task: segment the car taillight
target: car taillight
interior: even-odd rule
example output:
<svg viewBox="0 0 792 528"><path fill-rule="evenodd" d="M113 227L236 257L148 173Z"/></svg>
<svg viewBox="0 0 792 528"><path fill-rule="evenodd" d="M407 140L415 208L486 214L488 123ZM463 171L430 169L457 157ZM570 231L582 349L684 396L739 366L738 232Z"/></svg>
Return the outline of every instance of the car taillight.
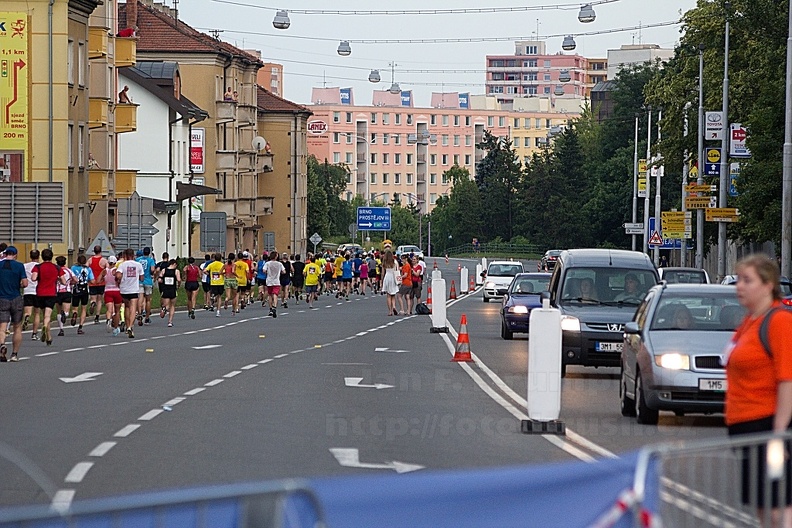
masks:
<svg viewBox="0 0 792 528"><path fill-rule="evenodd" d="M788 298L784 298L786 299L782 299L782 304L786 305L787 306L792 306L792 299Z"/></svg>

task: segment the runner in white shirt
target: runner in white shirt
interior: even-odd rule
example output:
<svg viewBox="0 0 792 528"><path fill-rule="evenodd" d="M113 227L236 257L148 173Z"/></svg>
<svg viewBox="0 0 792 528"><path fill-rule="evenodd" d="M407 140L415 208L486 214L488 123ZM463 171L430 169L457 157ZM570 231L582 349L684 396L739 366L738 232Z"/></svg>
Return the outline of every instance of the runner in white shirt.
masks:
<svg viewBox="0 0 792 528"><path fill-rule="evenodd" d="M269 313L273 318L277 317L276 309L278 297L281 286L280 278L281 274L285 274L285 269L282 263L276 259L279 257L277 251L271 252L269 261L265 264L264 269L267 277L266 284L270 309Z"/></svg>
<svg viewBox="0 0 792 528"><path fill-rule="evenodd" d="M22 330L26 331L30 323L30 317L36 305L36 294L37 282L31 280L31 275L33 267L40 262L40 254L39 250L34 249L29 252L30 257L30 261L24 264L27 278L29 284L23 289L24 316ZM33 335L37 335L38 325L34 325ZM35 314L38 315L38 309Z"/></svg>
<svg viewBox="0 0 792 528"><path fill-rule="evenodd" d="M133 327L133 323L137 315L139 291L139 282L143 280L144 276L144 271L142 266L139 262L135 261L135 251L127 248L124 252L124 261L118 265L115 273L116 277L119 281L119 287L125 308L125 322L127 330L127 334L129 338L134 338Z"/></svg>

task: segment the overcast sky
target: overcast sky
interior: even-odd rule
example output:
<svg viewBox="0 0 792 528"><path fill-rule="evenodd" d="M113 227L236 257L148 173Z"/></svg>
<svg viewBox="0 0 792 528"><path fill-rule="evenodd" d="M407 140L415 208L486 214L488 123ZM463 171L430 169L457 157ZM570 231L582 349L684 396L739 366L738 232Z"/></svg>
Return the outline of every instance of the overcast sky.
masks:
<svg viewBox="0 0 792 528"><path fill-rule="evenodd" d="M432 0L400 0L396 2L360 0L309 1L305 0L180 0L180 20L202 31L221 30L220 38L241 48L261 50L263 60L282 63L285 69L284 97L297 103L310 104L311 87L353 87L356 105L371 104L372 89L388 89L391 81L390 62L396 62L395 79L403 90L413 90L415 106L428 106L431 92L455 91L479 94L484 93L485 59L486 54L513 54L516 38L534 39L538 31L540 39L546 40L548 54L560 51L563 38L550 35L576 34L577 52L588 57L606 57L608 49L639 42L673 48L680 36L680 25L586 36L579 34L676 21L683 12L695 6L697 0L617 0L594 6L597 17L595 23L583 24L577 21L579 5L566 0L477 0L436 1ZM361 14L351 15L290 13L291 27L287 30L276 30L272 24L276 9L343 11L385 10L404 11L423 9L469 9L516 6L545 7L534 11L464 14L403 14L368 16ZM353 40L488 38L513 38L506 41L459 43L357 43ZM336 52L340 40L351 40L352 54L342 58ZM367 81L370 69L380 69L382 80L378 86ZM567 6L562 10L551 6Z"/></svg>

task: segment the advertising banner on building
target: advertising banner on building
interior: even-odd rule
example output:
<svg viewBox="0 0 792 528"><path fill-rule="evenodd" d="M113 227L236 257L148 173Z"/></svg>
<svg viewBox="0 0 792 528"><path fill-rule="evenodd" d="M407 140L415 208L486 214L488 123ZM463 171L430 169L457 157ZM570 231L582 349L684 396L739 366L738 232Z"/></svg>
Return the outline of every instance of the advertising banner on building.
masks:
<svg viewBox="0 0 792 528"><path fill-rule="evenodd" d="M201 213L203 212L204 200L204 195L199 195L190 198L190 216L191 222L200 223L201 219ZM191 182L197 185L204 185L204 178L195 177Z"/></svg>
<svg viewBox="0 0 792 528"><path fill-rule="evenodd" d="M340 94L340 100L341 104L346 105L351 105L352 92L352 88L343 88L339 90Z"/></svg>
<svg viewBox="0 0 792 528"><path fill-rule="evenodd" d="M401 105L404 107L412 107L412 92L410 91L402 91L401 94Z"/></svg>
<svg viewBox="0 0 792 528"><path fill-rule="evenodd" d="M30 129L28 92L29 78L29 31L27 14L23 12L0 12L0 182L19 182L27 180L29 140Z"/></svg>
<svg viewBox="0 0 792 528"><path fill-rule="evenodd" d="M469 98L470 94L468 93L462 93L458 94L458 100L459 108L462 109L468 109L469 107Z"/></svg>
<svg viewBox="0 0 792 528"><path fill-rule="evenodd" d="M190 151L190 160L191 172L196 173L205 173L205 128L192 128L191 134Z"/></svg>

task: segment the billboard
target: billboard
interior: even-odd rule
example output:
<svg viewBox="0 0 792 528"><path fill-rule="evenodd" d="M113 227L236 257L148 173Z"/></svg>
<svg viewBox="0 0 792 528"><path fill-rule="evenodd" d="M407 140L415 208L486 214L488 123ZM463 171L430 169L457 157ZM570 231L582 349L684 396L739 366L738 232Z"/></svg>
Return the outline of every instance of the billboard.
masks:
<svg viewBox="0 0 792 528"><path fill-rule="evenodd" d="M469 98L470 94L468 93L462 93L458 94L458 100L459 108L462 109L468 109L469 107Z"/></svg>
<svg viewBox="0 0 792 528"><path fill-rule="evenodd" d="M346 105L351 105L351 99L352 89L350 88L343 88L341 89L340 90L340 100L341 104Z"/></svg>
<svg viewBox="0 0 792 528"><path fill-rule="evenodd" d="M201 219L201 213L203 212L204 204L204 195L198 195L190 198L190 218L191 222L196 223L200 223ZM204 185L204 178L200 177L195 177L191 182L197 185Z"/></svg>
<svg viewBox="0 0 792 528"><path fill-rule="evenodd" d="M0 180L10 182L19 182L27 180L27 175L30 125L28 93L29 85L29 31L27 14L23 12L0 12L0 139Z"/></svg>
<svg viewBox="0 0 792 528"><path fill-rule="evenodd" d="M410 91L402 91L401 94L401 105L404 107L412 107L412 92Z"/></svg>
<svg viewBox="0 0 792 528"><path fill-rule="evenodd" d="M196 173L204 173L205 153L205 128L192 128L191 132L190 153L190 162L191 172Z"/></svg>

